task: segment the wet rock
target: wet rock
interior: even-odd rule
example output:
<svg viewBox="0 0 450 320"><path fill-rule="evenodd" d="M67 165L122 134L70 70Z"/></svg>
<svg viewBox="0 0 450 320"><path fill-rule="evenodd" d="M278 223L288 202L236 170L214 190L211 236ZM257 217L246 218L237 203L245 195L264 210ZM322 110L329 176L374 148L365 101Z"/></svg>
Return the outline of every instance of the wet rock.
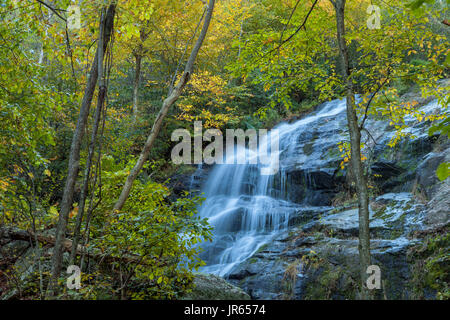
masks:
<svg viewBox="0 0 450 320"><path fill-rule="evenodd" d="M421 192L423 192L428 199L431 199L436 191L435 187L439 181L436 175L436 171L438 167L445 159L446 153L442 152L443 153L432 153L428 154L420 164L417 169L417 181L421 188Z"/></svg>
<svg viewBox="0 0 450 320"><path fill-rule="evenodd" d="M307 222L298 224L261 248L251 258L236 266L229 276L230 281L242 288L254 299L355 299L359 297L356 283L359 279L358 224L358 209L348 209L337 212L329 207L312 207L303 212ZM406 258L407 250L418 241L408 238L412 231L423 228L423 205L416 203L410 193L390 193L377 197L371 205L378 210L371 210L371 247L373 262L381 267L384 289L377 292L377 298L402 299L409 298L408 283L411 277L410 266ZM286 279L286 271L292 269L292 265L303 261L313 261L310 265L300 270L294 281ZM314 261L318 261L317 266Z"/></svg>
<svg viewBox="0 0 450 320"><path fill-rule="evenodd" d="M250 295L252 299L276 299L281 297L283 290L283 279L287 263L281 259L267 259L262 256L259 258L249 259L232 272L228 277L230 282L240 287ZM243 278L238 276L243 274L248 272L249 276Z"/></svg>
<svg viewBox="0 0 450 320"><path fill-rule="evenodd" d="M306 270L302 289L298 294L298 298L305 299L358 299L359 265L358 240L327 239L321 245L313 248L322 261L318 264L312 266ZM408 283L410 276L409 266L406 260L406 254L407 250L413 243L405 238L401 238L393 240L375 240L371 241L372 263L380 266L382 281L382 290L376 290L375 294L378 299L382 299L385 297L389 299L407 299L409 296L408 287Z"/></svg>
<svg viewBox="0 0 450 320"><path fill-rule="evenodd" d="M315 171L313 172L308 172L308 186L313 190L330 190L334 189L335 185L335 182L333 176L326 172L322 171Z"/></svg>
<svg viewBox="0 0 450 320"><path fill-rule="evenodd" d="M325 226L334 233L337 233L355 237L358 236L359 230L359 220L358 209L353 209L345 211L323 217L320 221L321 224ZM371 232L377 230L386 228L386 226L381 219L373 219L373 212L371 212L370 217L371 220L370 225Z"/></svg>
<svg viewBox="0 0 450 320"><path fill-rule="evenodd" d="M178 173L171 176L168 183L168 187L172 189L173 193L170 200L176 200L176 198L182 196L186 190L194 194L196 194L200 191L203 184L208 177L208 173L210 169L210 166L203 165L196 168L193 166L185 166L180 169L184 173Z"/></svg>
<svg viewBox="0 0 450 320"><path fill-rule="evenodd" d="M375 178L375 181L384 181L400 174L405 171L404 169L396 165L397 164L393 161L378 161L374 163L370 167L372 174L377 175Z"/></svg>
<svg viewBox="0 0 450 320"><path fill-rule="evenodd" d="M233 273L228 276L228 279L233 280L241 280L247 277L252 276L256 274L258 274L252 272L247 269L242 269L238 271Z"/></svg>
<svg viewBox="0 0 450 320"><path fill-rule="evenodd" d="M250 296L241 289L231 284L222 278L215 275L202 273L195 273L194 276L194 288L192 292L181 298L184 300L249 300Z"/></svg>
<svg viewBox="0 0 450 320"><path fill-rule="evenodd" d="M314 238L310 236L309 237L305 237L295 240L294 245L295 247L306 246L310 246L317 243L319 241Z"/></svg>
<svg viewBox="0 0 450 320"><path fill-rule="evenodd" d="M438 139L439 135L434 135L430 136L426 134L411 140L408 144L408 148L409 154L414 156L414 158L419 159L421 155L425 155L433 151L433 145L436 141ZM423 131L427 130L429 125L425 127ZM426 125L426 123L422 121L421 125Z"/></svg>
<svg viewBox="0 0 450 320"><path fill-rule="evenodd" d="M304 203L308 205L315 206L328 206L332 204L332 201L336 194L336 192L329 190L318 190L314 191L308 192L304 200Z"/></svg>
<svg viewBox="0 0 450 320"><path fill-rule="evenodd" d="M290 215L288 225L291 226L295 226L303 224L311 221L316 219L320 214L325 212L331 208L327 207L309 207L305 206L300 208Z"/></svg>
<svg viewBox="0 0 450 320"><path fill-rule="evenodd" d="M323 170L300 170L294 169L286 172L287 182L286 190L287 189L288 200L297 203L301 203L313 206L319 206L330 205L332 199L336 194L338 185L342 184L342 180L333 175L335 169Z"/></svg>
<svg viewBox="0 0 450 320"><path fill-rule="evenodd" d="M185 191L190 191L191 189L191 181L192 179L190 174L178 174L173 176L172 176L169 181L168 186L173 192L172 197L171 195L171 200L176 200L176 198L182 196Z"/></svg>
<svg viewBox="0 0 450 320"><path fill-rule="evenodd" d="M449 223L450 207L450 178L448 178L434 186L435 193L432 198L427 205L427 209L425 213L425 222L429 228L433 228L439 225L446 225ZM450 162L450 148L443 152L442 153L446 155L443 161Z"/></svg>

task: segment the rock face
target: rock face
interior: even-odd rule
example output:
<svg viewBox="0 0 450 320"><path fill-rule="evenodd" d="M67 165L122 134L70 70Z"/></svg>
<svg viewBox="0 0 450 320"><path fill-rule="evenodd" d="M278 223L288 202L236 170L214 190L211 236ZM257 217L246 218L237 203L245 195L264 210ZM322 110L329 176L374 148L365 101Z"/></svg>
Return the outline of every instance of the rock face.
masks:
<svg viewBox="0 0 450 320"><path fill-rule="evenodd" d="M312 218L306 223L295 223L290 229L259 249L252 257L235 268L227 277L230 282L244 289L254 299L358 299L359 266L358 255L358 209L335 208ZM408 251L423 240L415 237L415 233L430 229L426 222L430 217L434 217L436 208L430 208L415 200L411 193L390 193L377 197L370 206L377 209L371 211L371 243L372 263L381 267L382 283L382 290L376 290L376 297L382 299L413 299L411 284L412 278L411 263L408 259Z"/></svg>
<svg viewBox="0 0 450 320"><path fill-rule="evenodd" d="M426 155L423 160L419 165L417 169L417 183L421 186L423 194L429 199L434 195L438 186L438 179L435 173L440 163L444 162L445 157L449 150L447 150L441 153L436 153L432 152Z"/></svg>
<svg viewBox="0 0 450 320"><path fill-rule="evenodd" d="M283 150L280 157L280 179L273 181L268 190L268 196L285 201L291 205L286 207L288 227L273 235L246 260L235 264L224 276L230 282L246 291L253 299L358 299L360 282L358 252L358 211L355 199L347 196L353 192L347 172L339 169L342 159L337 144L345 136L346 120L344 112L308 124L308 129L290 137L289 147ZM440 297L442 288L448 288L442 278L449 273L436 267L449 262L448 256L434 255L421 247L424 243L441 244L434 250L448 252L448 230L450 207L450 180L439 182L435 173L437 166L444 161L450 161L450 143L446 136L428 136L429 123L417 122L411 117L405 120L412 137L404 140L394 148L387 146L395 134L394 128L384 121L367 120L367 130L371 135L364 133L363 140L371 153L369 173L373 194L370 200L370 224L372 263L381 268L381 290L375 290L375 297L381 299L408 299ZM420 275L434 269L437 281L445 285L435 286L433 282L426 284ZM425 113L436 112L437 101L426 101L422 109ZM213 255L227 250L225 241L223 247L208 251ZM237 219L233 230L234 234L243 232ZM417 254L425 250L428 255L416 260Z"/></svg>
<svg viewBox="0 0 450 320"><path fill-rule="evenodd" d="M255 299L284 299L288 298L301 299L357 299L358 263L358 209L343 210L335 208L307 222L295 225L288 231L263 247L251 258L236 268L228 277L231 282L243 288ZM373 239L371 245L373 263L380 266L384 282L384 293L388 299L408 298L408 292L405 287L410 274L406 260L407 249L419 240L407 237L417 230L423 230L423 205L415 202L409 193L387 194L376 199L372 206L379 206L377 211L371 210L371 231Z"/></svg>
<svg viewBox="0 0 450 320"><path fill-rule="evenodd" d="M249 300L250 296L241 289L233 285L232 285L222 278L211 274L198 273L194 275L194 287L193 291L181 299L188 300Z"/></svg>
<svg viewBox="0 0 450 320"><path fill-rule="evenodd" d="M447 179L441 182L437 182L433 175L432 180L438 183L429 185L428 193L432 199L428 202L425 220L426 225L431 228L443 225L448 225L449 221L450 205L450 179ZM443 157L443 161L450 162L450 147L445 150L438 155Z"/></svg>
<svg viewBox="0 0 450 320"><path fill-rule="evenodd" d="M174 200L178 197L183 195L183 192L188 191L193 194L197 194L200 190L202 185L206 180L208 175L208 171L210 170L210 166L204 165L198 165L197 167L186 165L185 168L186 173L178 173L171 176L168 185L169 188L173 190L172 200Z"/></svg>

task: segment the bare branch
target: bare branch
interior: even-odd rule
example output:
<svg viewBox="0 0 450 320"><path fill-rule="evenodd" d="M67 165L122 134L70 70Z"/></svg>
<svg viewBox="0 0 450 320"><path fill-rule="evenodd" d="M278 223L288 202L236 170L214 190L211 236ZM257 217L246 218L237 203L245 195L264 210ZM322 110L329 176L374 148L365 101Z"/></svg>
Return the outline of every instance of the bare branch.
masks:
<svg viewBox="0 0 450 320"><path fill-rule="evenodd" d="M292 39L302 28L305 28L305 26L309 17L318 1L319 0L315 0L310 9L305 17L303 22L295 31L295 32L291 34L288 38L284 40L275 48L266 53L261 57L257 60L257 61L261 59L275 51L279 50L282 46Z"/></svg>
<svg viewBox="0 0 450 320"><path fill-rule="evenodd" d="M65 18L58 13L58 11L66 12L66 10L55 8L48 4L43 1L39 0L36 0L36 1L50 9L53 12L61 19L66 22L67 22L66 18Z"/></svg>

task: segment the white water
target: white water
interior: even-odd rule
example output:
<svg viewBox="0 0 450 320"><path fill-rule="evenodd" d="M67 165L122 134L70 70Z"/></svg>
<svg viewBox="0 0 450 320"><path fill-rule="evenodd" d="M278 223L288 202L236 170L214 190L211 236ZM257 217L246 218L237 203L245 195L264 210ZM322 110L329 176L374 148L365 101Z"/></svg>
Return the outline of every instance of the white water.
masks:
<svg viewBox="0 0 450 320"><path fill-rule="evenodd" d="M229 273L235 265L245 260L251 256L264 244L271 240L271 238L288 227L289 215L301 209L301 205L287 201L286 178L285 168L290 165L286 161L286 155L296 154L299 158L297 163L303 163L305 167L309 166L307 155L298 151L300 140L304 142L304 138L300 139L301 134L308 134L312 127L318 128L324 123L332 120L339 115L340 118L345 117L345 100L335 100L325 104L316 112L292 124L284 123L277 126L279 142L279 161L273 161L268 165L278 173L271 175L261 175L261 169L268 166L253 164L224 164L216 165L212 170L202 190L205 194L206 199L199 211L200 216L208 218L209 222L214 228L214 241L203 246L205 250L202 255L207 264L202 271L223 276ZM263 140L256 153L265 152L267 141ZM242 148L237 151L241 153L255 154L249 150Z"/></svg>

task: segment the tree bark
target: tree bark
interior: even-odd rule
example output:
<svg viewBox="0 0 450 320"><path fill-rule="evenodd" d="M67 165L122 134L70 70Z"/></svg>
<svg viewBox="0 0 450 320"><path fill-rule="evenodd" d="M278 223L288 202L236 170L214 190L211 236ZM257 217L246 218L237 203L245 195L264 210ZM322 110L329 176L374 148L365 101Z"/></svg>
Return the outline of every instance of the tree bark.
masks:
<svg viewBox="0 0 450 320"><path fill-rule="evenodd" d="M82 188L80 197L79 206L74 233L73 238L73 245L75 249L78 245L80 237L81 227L84 215L86 201L88 194L88 187L90 178L93 156L94 156L95 146L96 139L100 122L101 114L104 104L107 89L104 85L100 85L99 88L97 103L97 106L94 117L94 124L92 130L91 136L91 140L89 145L88 156L85 169ZM75 250L72 250L70 258L70 263L73 264L75 263Z"/></svg>
<svg viewBox="0 0 450 320"><path fill-rule="evenodd" d="M358 123L355 107L355 94L350 74L348 51L345 38L345 24L344 20L345 14L345 0L332 0L336 13L337 31L337 35L340 54L342 61L342 73L346 86L346 103L348 127L350 135L351 155L350 161L355 181L358 199L359 215L359 244L358 246L359 252L362 298L369 298L368 291L366 285L367 274L366 273L367 267L371 264L370 247L369 216L367 178L365 174L361 156L360 144L361 142L361 132Z"/></svg>
<svg viewBox="0 0 450 320"><path fill-rule="evenodd" d="M133 117L134 121L136 120L139 114L138 103L139 98L138 93L139 95L139 89L141 73L141 67L142 57L140 54L136 54L135 57L135 74L133 86L133 109L132 107L133 113Z"/></svg>
<svg viewBox="0 0 450 320"><path fill-rule="evenodd" d="M104 31L99 39L99 45L90 72L87 84L85 90L75 131L73 136L70 153L67 177L62 199L57 228L55 245L52 260L52 272L48 289L48 296L53 297L57 290L57 281L61 272L62 264L63 246L68 218L73 201L73 197L75 185L79 170L80 152L82 140L84 133L98 77L99 70L98 66L103 62L104 54L112 33L114 22L115 10L116 4L110 4L105 14L102 14L101 27Z"/></svg>
<svg viewBox="0 0 450 320"><path fill-rule="evenodd" d="M130 193L133 183L143 166L160 131L163 121L169 110L179 97L187 83L188 82L193 70L193 66L201 46L206 36L209 25L212 17L215 1L216 0L210 0L204 22L201 32L186 64L185 69L176 87L170 92L168 97L164 101L159 113L155 121L142 151L137 162L128 176L119 198L114 207L114 211L120 211L123 207Z"/></svg>
<svg viewBox="0 0 450 320"><path fill-rule="evenodd" d="M70 263L73 264L75 263L76 254L75 254L79 241L81 226L84 214L85 205L88 192L88 188L90 177L90 175L95 148L95 143L98 131L102 111L107 91L105 84L104 77L103 58L97 60L98 66L98 88L97 106L94 117L94 122L91 135L91 139L88 150L88 158L87 158L82 188L80 197L78 214L77 217L73 240L73 249L70 256ZM103 48L105 27L102 23L100 26L99 39L99 56L104 57L105 54Z"/></svg>

